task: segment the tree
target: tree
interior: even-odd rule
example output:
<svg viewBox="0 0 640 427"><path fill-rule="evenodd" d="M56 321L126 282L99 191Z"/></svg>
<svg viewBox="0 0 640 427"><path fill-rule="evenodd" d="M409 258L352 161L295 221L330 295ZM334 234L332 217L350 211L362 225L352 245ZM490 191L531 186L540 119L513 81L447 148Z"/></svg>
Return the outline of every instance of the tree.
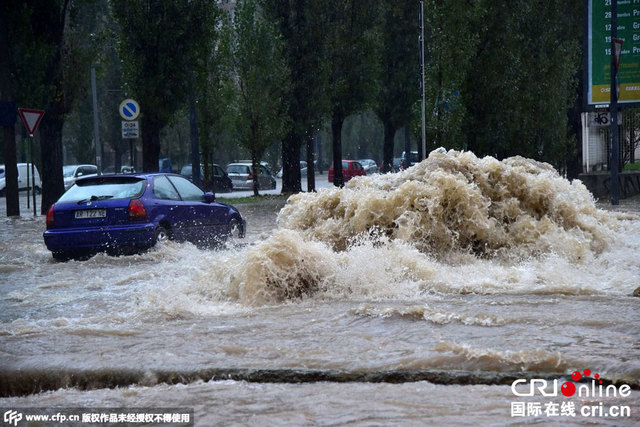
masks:
<svg viewBox="0 0 640 427"><path fill-rule="evenodd" d="M426 130L428 144L433 150L439 146L458 149L464 148L465 138L463 125L467 112L468 90L473 92L474 88L464 88L464 83L471 73L478 72L472 66L471 59L476 53L485 10L483 2L467 0L426 0L424 4L425 58Z"/></svg>
<svg viewBox="0 0 640 427"><path fill-rule="evenodd" d="M217 9L216 3L208 0L111 0L113 11L121 30L121 47L120 54L123 59L126 82L126 91L136 98L141 108L141 123L143 158L143 171L157 171L160 148L160 131L173 118L175 114L187 101L193 77L189 72L194 68L196 59L203 49L210 46L211 27L215 25L213 15Z"/></svg>
<svg viewBox="0 0 640 427"><path fill-rule="evenodd" d="M417 37L418 33L417 16L418 6L416 2L387 2L384 7L381 64L382 69L380 89L377 103L376 112L382 121L384 130L383 159L382 170L387 173L393 170L394 137L397 130L402 127L410 124L413 104L420 97L419 90L419 52L417 48Z"/></svg>
<svg viewBox="0 0 640 427"><path fill-rule="evenodd" d="M291 88L287 95L289 107L288 112L292 125L282 144L282 158L283 166L282 193L301 192L300 160L301 146L306 145L308 167L307 172L308 191L313 191L315 185L313 163L314 158L313 139L316 131L329 109L327 93L328 78L327 43L326 30L329 26L326 3L318 0L262 0L263 7L278 24L284 39L286 60L290 71Z"/></svg>
<svg viewBox="0 0 640 427"><path fill-rule="evenodd" d="M199 122L200 149L202 153L204 169L204 186L209 189L213 182L212 167L216 145L220 148L223 136L232 127L230 110L233 97L233 88L232 77L233 67L230 49L232 31L231 28L230 15L226 12L218 14L215 28L215 36L207 52L200 58L201 64L196 82L196 89L197 111Z"/></svg>
<svg viewBox="0 0 640 427"><path fill-rule="evenodd" d="M19 2L9 2L2 11L6 16L9 45L9 59L10 75L16 101L23 105L44 109L46 113L39 127L41 139L41 151L40 169L43 179L41 211L43 215L64 191L62 172L62 132L65 116L70 111L78 97L87 87L77 83L87 74L91 48L87 41L87 29L82 20L83 16L81 12L87 2L64 0L26 0Z"/></svg>
<svg viewBox="0 0 640 427"><path fill-rule="evenodd" d="M371 1L357 0L332 0L328 6L332 25L326 30L329 38L329 56L330 76L329 85L333 146L334 186L343 186L341 133L343 124L348 115L364 110L373 103L378 90L379 54L380 39L377 25L380 18L380 3L376 0Z"/></svg>
<svg viewBox="0 0 640 427"><path fill-rule="evenodd" d="M472 57L471 68L474 72L468 74L464 87L469 114L465 123L468 148L480 155L490 154L502 158L515 155L520 155L549 162L562 170L567 158L574 155L568 148L576 143L569 134L567 114L575 99L578 90L576 77L580 66L580 39L581 23L575 16L582 16L580 0L538 2L502 0L485 4L487 8L476 54Z"/></svg>
<svg viewBox="0 0 640 427"><path fill-rule="evenodd" d="M284 56L282 39L274 24L265 19L262 11L258 9L256 0L246 0L237 5L234 25L234 36L232 42L232 51L236 92L233 108L238 142L250 151L254 178L254 195L258 197L258 177L260 161L266 149L285 135L288 129L287 105L284 100L289 86L289 73Z"/></svg>
<svg viewBox="0 0 640 427"><path fill-rule="evenodd" d="M2 126L2 136L4 149L2 153L5 166L5 191L7 216L20 216L20 211L18 193L18 176L16 164L17 160L15 137L16 107L14 91L14 84L15 78L12 74L12 61L10 49L10 40L8 3L3 3L0 7L0 126Z"/></svg>

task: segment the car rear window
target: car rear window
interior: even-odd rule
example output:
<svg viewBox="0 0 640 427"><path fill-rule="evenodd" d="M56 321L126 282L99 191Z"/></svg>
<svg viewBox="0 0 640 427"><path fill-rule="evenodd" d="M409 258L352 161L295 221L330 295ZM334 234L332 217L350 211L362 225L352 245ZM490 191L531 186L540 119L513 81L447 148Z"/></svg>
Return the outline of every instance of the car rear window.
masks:
<svg viewBox="0 0 640 427"><path fill-rule="evenodd" d="M109 199L122 199L137 198L141 196L144 191L146 182L145 178L131 177L96 177L96 178L80 180L64 194L59 200L59 202L76 202L84 200Z"/></svg>
<svg viewBox="0 0 640 427"><path fill-rule="evenodd" d="M249 173L249 167L245 165L229 165L227 168L227 173L232 174L244 174Z"/></svg>

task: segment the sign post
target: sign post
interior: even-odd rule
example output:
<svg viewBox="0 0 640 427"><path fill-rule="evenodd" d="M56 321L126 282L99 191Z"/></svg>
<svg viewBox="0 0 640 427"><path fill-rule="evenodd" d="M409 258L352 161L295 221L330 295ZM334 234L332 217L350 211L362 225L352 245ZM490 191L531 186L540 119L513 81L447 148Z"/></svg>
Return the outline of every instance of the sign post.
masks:
<svg viewBox="0 0 640 427"><path fill-rule="evenodd" d="M134 167L134 154L133 139L139 138L139 130L138 121L134 120L139 116L140 110L139 104L134 99L126 99L120 103L119 110L120 116L124 119L122 122L122 139L129 139L130 151L130 162L132 167Z"/></svg>
<svg viewBox="0 0 640 427"><path fill-rule="evenodd" d="M597 0L584 0L585 8L586 35L585 42L585 94L586 106L592 108L607 107L611 100L611 88L610 81L617 68L619 91L618 102L619 106L637 107L640 102L640 9L637 1ZM616 62L611 61L613 57L618 57Z"/></svg>
<svg viewBox="0 0 640 427"><path fill-rule="evenodd" d="M33 142L34 134L41 120L45 113L43 110L38 110L22 108L18 108L18 112L29 135L30 139L30 147L29 152L31 167L31 183L33 202L33 210L34 216L37 216L36 210L35 179L35 169L33 157Z"/></svg>
<svg viewBox="0 0 640 427"><path fill-rule="evenodd" d="M610 133L611 141L610 163L611 177L611 190L610 199L612 205L619 205L618 173L618 166L619 161L618 156L619 145L618 136L618 122L617 118L619 93L618 74L620 58L622 50L622 40L617 38L617 0L611 0L611 15L610 34L611 40L610 71L610 103L611 129Z"/></svg>

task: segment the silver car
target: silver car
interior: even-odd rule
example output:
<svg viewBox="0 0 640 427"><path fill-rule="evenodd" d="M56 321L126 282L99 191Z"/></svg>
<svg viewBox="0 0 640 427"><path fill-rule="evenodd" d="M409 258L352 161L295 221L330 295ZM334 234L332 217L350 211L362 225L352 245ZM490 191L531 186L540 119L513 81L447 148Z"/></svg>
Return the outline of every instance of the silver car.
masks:
<svg viewBox="0 0 640 427"><path fill-rule="evenodd" d="M372 173L377 173L379 170L377 163L374 160L370 159L361 159L357 161L361 164L365 171L367 175L374 174Z"/></svg>
<svg viewBox="0 0 640 427"><path fill-rule="evenodd" d="M65 191L69 189L72 185L73 186L77 178L82 177L93 175L97 175L98 169L96 165L88 164L83 164L81 165L69 165L63 166L63 176Z"/></svg>
<svg viewBox="0 0 640 427"><path fill-rule="evenodd" d="M252 163L229 163L226 170L229 178L231 178L234 190L252 190L253 186L254 176L252 172ZM259 168L260 168L258 176L258 188L262 190L275 189L276 187L276 180L264 165L260 165Z"/></svg>

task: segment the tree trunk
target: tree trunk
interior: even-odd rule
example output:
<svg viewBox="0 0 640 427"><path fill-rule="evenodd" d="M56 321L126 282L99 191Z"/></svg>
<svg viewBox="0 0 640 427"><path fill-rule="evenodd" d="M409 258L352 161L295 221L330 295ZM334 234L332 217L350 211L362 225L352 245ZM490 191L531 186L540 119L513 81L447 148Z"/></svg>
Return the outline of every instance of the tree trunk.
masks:
<svg viewBox="0 0 640 427"><path fill-rule="evenodd" d="M54 104L50 106L42 120L39 129L41 137L41 175L44 179L42 181L42 190L41 213L45 214L50 206L55 203L64 192L64 185L62 173L63 161L62 136L62 132L64 121L64 115L60 110L62 109Z"/></svg>
<svg viewBox="0 0 640 427"><path fill-rule="evenodd" d="M395 134L396 130L388 116L383 118L384 137L383 146L383 164L381 165L381 169L383 173L393 172L393 163L394 141Z"/></svg>
<svg viewBox="0 0 640 427"><path fill-rule="evenodd" d="M7 216L20 216L17 175L17 157L15 139L16 105L14 101L14 96L12 84L12 75L10 69L10 48L5 7L0 7L0 102L4 105L0 105L2 120L2 134L4 142L5 186L5 198L7 212Z"/></svg>
<svg viewBox="0 0 640 427"><path fill-rule="evenodd" d="M332 118L332 134L333 142L332 140L333 154L333 184L337 187L344 187L344 180L342 166L342 151L341 136L344 119L344 114L334 110Z"/></svg>
<svg viewBox="0 0 640 427"><path fill-rule="evenodd" d="M15 125L8 125L3 126L4 146L5 176L5 186L4 191L6 200L7 217L20 216L19 196L18 192L17 161L15 138Z"/></svg>
<svg viewBox="0 0 640 427"><path fill-rule="evenodd" d="M253 189L254 197L259 197L259 180L260 166L258 156L256 152L252 151L251 157L252 163L253 185Z"/></svg>
<svg viewBox="0 0 640 427"><path fill-rule="evenodd" d="M294 131L290 131L284 139L282 145L282 156L283 166L282 188L281 192L284 194L291 193L297 193L301 191L300 174L300 145L299 138L295 135Z"/></svg>
<svg viewBox="0 0 640 427"><path fill-rule="evenodd" d="M160 122L149 117L143 117L141 121L142 123L142 155L143 159L142 168L142 172L154 172L159 170L158 166L160 147Z"/></svg>
<svg viewBox="0 0 640 427"><path fill-rule="evenodd" d="M315 146L314 148L315 140L314 135L311 129L306 135L306 150L307 172L307 192L315 192L315 181L314 158Z"/></svg>

